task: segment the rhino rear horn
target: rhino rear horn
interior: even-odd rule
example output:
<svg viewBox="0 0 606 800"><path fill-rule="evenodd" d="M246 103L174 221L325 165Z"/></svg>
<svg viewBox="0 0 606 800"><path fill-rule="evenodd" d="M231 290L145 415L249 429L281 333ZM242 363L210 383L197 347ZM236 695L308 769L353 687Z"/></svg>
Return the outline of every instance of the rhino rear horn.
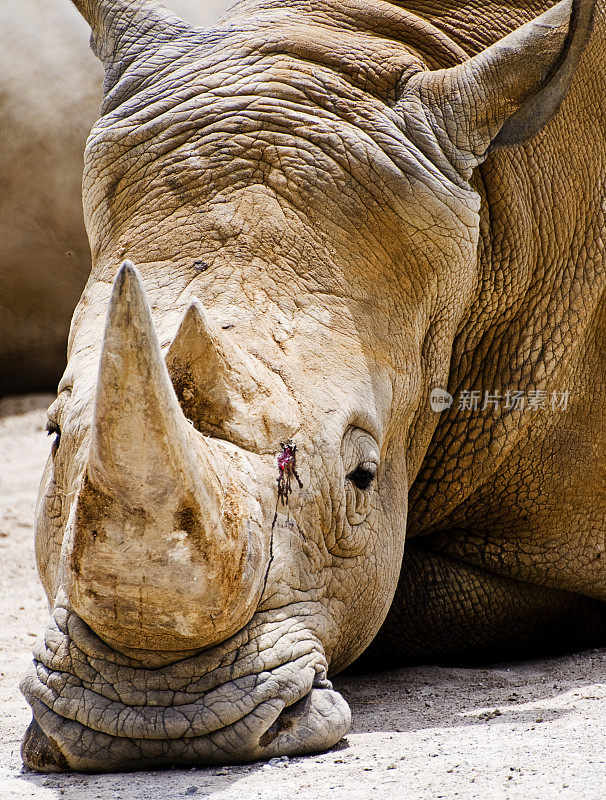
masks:
<svg viewBox="0 0 606 800"><path fill-rule="evenodd" d="M190 303L166 355L166 364L184 412L197 428L211 435L227 436L231 441L244 447L265 450L281 440L290 438L298 424L298 407L277 371L272 371L258 358L245 350L211 318L197 298Z"/></svg>
<svg viewBox="0 0 606 800"><path fill-rule="evenodd" d="M222 340L219 326L210 319L199 300L193 300L187 309L174 339L166 355L167 367L189 418L198 423L200 413L208 423L218 426L231 414L234 397L235 387L230 387L229 373L237 369L239 360L234 347L229 355Z"/></svg>
<svg viewBox="0 0 606 800"><path fill-rule="evenodd" d="M468 180L473 168L482 162L491 150L498 147L523 144L540 131L556 113L568 90L583 51L591 34L596 0L562 0L558 4L468 60L454 67L417 73L407 84L400 102L406 110L407 121L416 142L421 142L421 150L438 146L435 151L426 153L434 163L444 153L458 173ZM434 136L433 143L425 133L428 120Z"/></svg>

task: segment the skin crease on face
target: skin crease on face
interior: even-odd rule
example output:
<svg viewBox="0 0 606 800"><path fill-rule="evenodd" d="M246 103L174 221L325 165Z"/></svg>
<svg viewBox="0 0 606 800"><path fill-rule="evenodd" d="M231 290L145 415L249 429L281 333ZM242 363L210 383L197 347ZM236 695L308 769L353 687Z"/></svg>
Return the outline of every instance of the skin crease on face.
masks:
<svg viewBox="0 0 606 800"><path fill-rule="evenodd" d="M204 33L138 3L117 3L126 34L110 47L111 25L95 32L95 2L78 4L93 26L94 46L107 67L103 115L93 128L85 153L84 208L94 267L71 325L68 367L49 415L51 432L60 432L42 481L37 514L37 562L53 614L46 642L23 686L36 718L24 742L25 762L38 769L117 769L165 763L216 763L309 752L333 745L349 726L349 711L326 677L348 665L367 647L385 618L397 587L406 531L407 497L439 420L423 403L433 386L447 386L454 340L478 295L481 197L472 174L496 137L529 136L543 110L527 122L516 115L553 74L560 80L546 104L555 112L574 69L562 54L583 47L589 26L584 8L585 33L567 37L570 9L565 3L539 26L455 69L462 54L452 42L446 70L427 71L436 55L420 56L426 31L407 20L414 47L383 34L380 11L363 25L357 4L348 9L349 27L336 25L334 13L273 8L275 4L243 2L224 25ZM295 444L297 477L287 502L278 503L279 454L287 443ZM535 75L527 75L510 55L535 52L538 29L542 37ZM103 665L96 679L83 664L91 654ZM84 690L83 703L70 693L74 681ZM174 719L180 705L185 729ZM464 97L477 104L466 114ZM49 681L46 671L68 677Z"/></svg>

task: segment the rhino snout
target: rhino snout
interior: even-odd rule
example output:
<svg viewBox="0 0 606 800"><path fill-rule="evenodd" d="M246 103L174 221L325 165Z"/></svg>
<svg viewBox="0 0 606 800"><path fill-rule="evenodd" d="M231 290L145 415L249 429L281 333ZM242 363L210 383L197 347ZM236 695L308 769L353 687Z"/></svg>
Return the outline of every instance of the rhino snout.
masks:
<svg viewBox="0 0 606 800"><path fill-rule="evenodd" d="M280 755L296 756L322 751L336 744L350 727L350 710L345 700L334 690L326 677L326 664L318 639L301 623L293 634L292 619L284 632L270 614L218 647L161 668L149 669L108 647L68 608L56 608L44 642L37 650L33 665L22 681L22 689L33 710L33 719L22 743L22 758L27 767L44 772L77 770L85 772L129 770L174 765L226 764L268 759Z"/></svg>

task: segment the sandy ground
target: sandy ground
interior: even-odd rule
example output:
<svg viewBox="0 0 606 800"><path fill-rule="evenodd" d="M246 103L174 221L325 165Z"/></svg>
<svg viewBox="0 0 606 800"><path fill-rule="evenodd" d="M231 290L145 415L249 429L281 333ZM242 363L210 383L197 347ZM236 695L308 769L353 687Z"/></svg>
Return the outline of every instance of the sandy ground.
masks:
<svg viewBox="0 0 606 800"><path fill-rule="evenodd" d="M0 797L81 800L172 800L182 797L247 800L252 798L314 800L318 798L353 799L480 800L569 798L573 800L603 800L606 796L606 651L594 650L554 660L503 664L480 669L417 667L368 676L336 679L336 686L349 700L353 713L353 729L337 749L322 755L240 767L94 776L72 775L47 776L23 772L19 755L20 738L29 720L28 708L16 685L29 659L31 647L46 622L46 605L34 566L32 520L37 484L50 445L43 432L47 395L0 400L0 578L2 613L0 667L1 744L0 749Z"/></svg>

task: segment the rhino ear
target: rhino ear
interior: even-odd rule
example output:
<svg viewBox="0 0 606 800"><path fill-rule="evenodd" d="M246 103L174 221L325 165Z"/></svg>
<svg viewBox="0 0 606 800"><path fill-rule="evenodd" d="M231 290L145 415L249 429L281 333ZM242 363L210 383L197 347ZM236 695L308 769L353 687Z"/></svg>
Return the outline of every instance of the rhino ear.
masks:
<svg viewBox="0 0 606 800"><path fill-rule="evenodd" d="M452 68L417 73L408 83L400 102L413 109L411 123L418 132L429 123L440 149L459 173L468 179L472 169L483 161L492 149L503 146L523 144L542 129L557 111L567 92L584 48L591 32L595 0L563 0L537 18L522 26L470 59Z"/></svg>
<svg viewBox="0 0 606 800"><path fill-rule="evenodd" d="M144 54L150 54L158 47L176 38L191 28L187 23L153 0L71 0L91 27L91 45L94 52L101 61L105 69L104 96L116 85L128 67Z"/></svg>

